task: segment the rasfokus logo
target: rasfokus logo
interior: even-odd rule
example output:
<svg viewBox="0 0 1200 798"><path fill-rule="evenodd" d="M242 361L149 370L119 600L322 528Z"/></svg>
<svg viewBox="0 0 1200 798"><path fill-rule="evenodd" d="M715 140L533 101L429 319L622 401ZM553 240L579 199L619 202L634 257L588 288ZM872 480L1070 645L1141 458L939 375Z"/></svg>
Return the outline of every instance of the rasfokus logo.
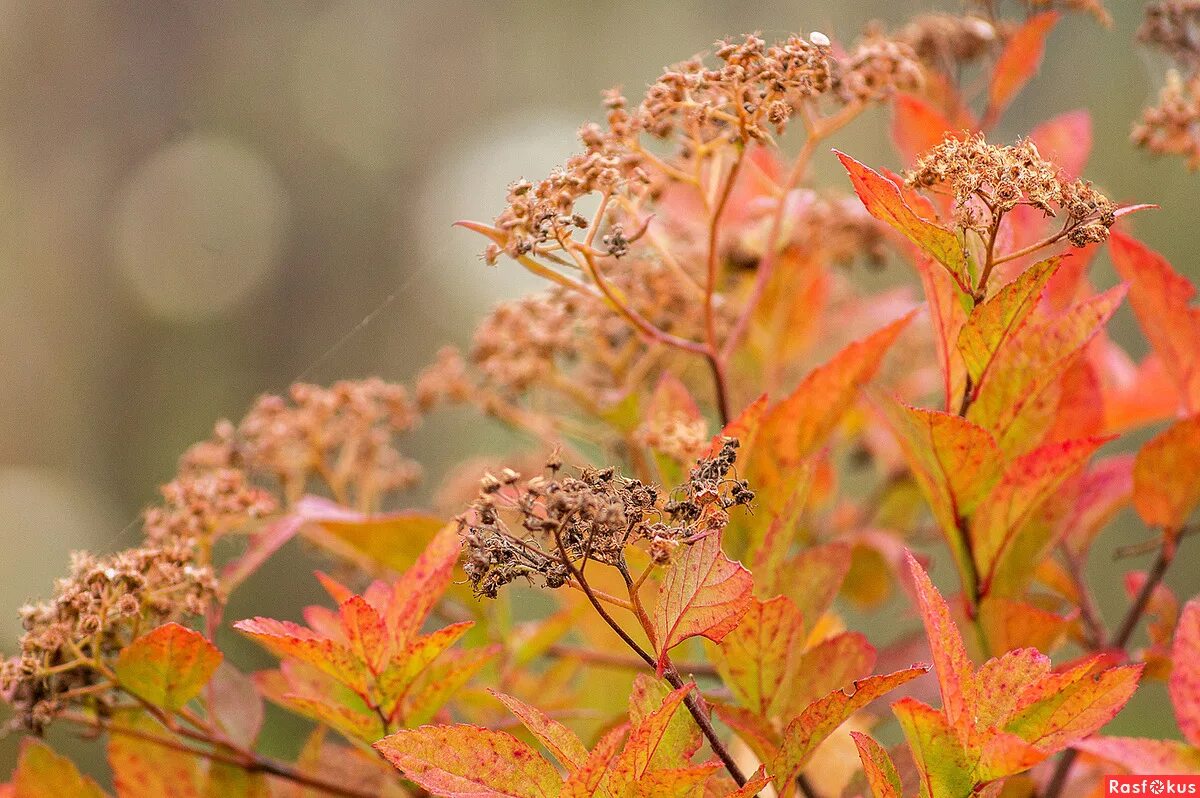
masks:
<svg viewBox="0 0 1200 798"><path fill-rule="evenodd" d="M1105 776L1105 796L1149 796L1200 795L1200 776L1152 775L1154 776Z"/></svg>

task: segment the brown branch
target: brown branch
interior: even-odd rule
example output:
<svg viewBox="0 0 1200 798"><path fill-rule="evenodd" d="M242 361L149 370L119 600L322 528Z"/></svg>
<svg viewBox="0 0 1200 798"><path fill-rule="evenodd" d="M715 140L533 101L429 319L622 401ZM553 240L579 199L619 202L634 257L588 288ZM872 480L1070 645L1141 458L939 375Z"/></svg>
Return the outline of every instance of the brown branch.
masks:
<svg viewBox="0 0 1200 798"><path fill-rule="evenodd" d="M249 773L261 773L290 781L315 790L344 798L375 798L377 792L361 790L330 782L306 774L289 765L246 751L227 751L199 748L183 742L136 729L99 721L85 716L72 713L62 713L56 718L98 732L126 736L180 752L239 768Z"/></svg>
<svg viewBox="0 0 1200 798"><path fill-rule="evenodd" d="M1158 554L1141 588L1107 647L1125 650L1152 597L1154 591L1162 581L1176 554L1179 530L1169 530L1164 533L1164 537ZM1049 781L1043 798L1058 798L1066 784L1078 753L1077 749L1069 749L1062 754Z"/></svg>

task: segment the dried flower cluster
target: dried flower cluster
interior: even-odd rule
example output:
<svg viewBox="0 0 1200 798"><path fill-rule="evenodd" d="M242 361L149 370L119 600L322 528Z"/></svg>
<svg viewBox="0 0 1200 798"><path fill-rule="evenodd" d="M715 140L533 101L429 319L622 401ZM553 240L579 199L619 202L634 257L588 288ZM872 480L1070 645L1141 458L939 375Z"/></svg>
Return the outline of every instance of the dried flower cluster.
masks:
<svg viewBox="0 0 1200 798"><path fill-rule="evenodd" d="M962 140L949 138L923 156L905 178L910 186L924 188L945 188L952 192L957 224L962 228L983 231L996 224L999 217L1020 205L1028 205L1050 216L1064 215L1066 236L1072 245L1078 247L1107 240L1109 228L1116 222L1116 205L1085 181L1064 179L1058 167L1042 158L1034 144L1027 139L1010 146L989 145L981 133Z"/></svg>
<svg viewBox="0 0 1200 798"><path fill-rule="evenodd" d="M538 184L522 180L510 186L506 208L495 220L493 240L484 256L492 264L502 252L515 259L533 253L545 255L563 249L575 235L597 223L575 211L576 201L588 194L612 195L627 190L633 197L645 194L658 181L678 171L688 172L696 160L710 157L724 146L770 140L772 130L779 134L804 103L826 97L844 105L880 102L897 90L910 90L922 84L922 71L909 45L877 34L868 35L842 59L835 58L827 37L815 33L809 40L794 36L771 46L754 34L738 42L717 42L715 56L720 64L710 69L699 56L671 67L649 87L641 104L633 109L618 91L607 92L608 130L590 123L580 130L585 150ZM605 254L620 256L642 230L613 225L605 238ZM674 163L665 163L648 152L639 141L642 134L675 142ZM595 231L590 231L587 243L595 241Z"/></svg>
<svg viewBox="0 0 1200 798"><path fill-rule="evenodd" d="M1200 3L1195 0L1165 0L1147 5L1144 23L1138 31L1138 40L1162 50L1175 61L1176 68L1169 70L1157 104L1143 109L1142 118L1134 128L1132 138L1135 144L1156 155L1177 155L1185 158L1190 169L1200 169Z"/></svg>
<svg viewBox="0 0 1200 798"><path fill-rule="evenodd" d="M914 19L898 31L897 38L911 47L922 63L948 74L961 66L972 64L992 52L1001 39L1003 32L998 30L996 24L983 16L942 14L925 14Z"/></svg>
<svg viewBox="0 0 1200 798"><path fill-rule="evenodd" d="M727 439L716 456L699 461L686 482L667 495L655 486L619 474L614 468L582 467L578 477L559 476L561 461L547 463L547 474L519 485L520 475L510 470L484 476L479 496L457 520L466 556L464 567L477 595L495 598L500 588L522 577L553 589L564 585L591 561L624 568L627 545L646 544L654 563L665 565L676 547L690 544L726 526L729 507L748 504L755 496L744 481L729 476L736 459L737 439Z"/></svg>
<svg viewBox="0 0 1200 798"><path fill-rule="evenodd" d="M328 388L302 383L291 386L289 398L264 394L237 427L224 420L217 425L212 439L195 446L184 456L181 468L185 472L218 468L239 468L276 479L290 502L298 498L315 481L323 482L339 501L366 509L375 507L385 494L411 487L420 479L420 467L395 449L394 436L411 429L419 419L418 410L405 387L374 378L358 381L341 381Z"/></svg>
<svg viewBox="0 0 1200 798"><path fill-rule="evenodd" d="M91 694L89 687L105 683L104 672L119 652L139 634L167 622L201 614L216 594L216 581L211 569L195 564L193 548L182 540L127 550L102 559L80 552L73 556L69 577L58 581L53 599L22 607L20 612L25 631L20 642L21 653L3 663L1 690L16 711L17 721L29 728L41 729L69 702L87 697L92 701L105 699L105 693Z"/></svg>
<svg viewBox="0 0 1200 798"><path fill-rule="evenodd" d="M278 502L270 492L249 483L244 471L228 468L219 468L212 470L186 473L161 488L163 503L144 512L143 527L147 540L158 545L174 541L201 544L206 550L213 540L229 530L243 526L251 520L264 517L276 511Z"/></svg>

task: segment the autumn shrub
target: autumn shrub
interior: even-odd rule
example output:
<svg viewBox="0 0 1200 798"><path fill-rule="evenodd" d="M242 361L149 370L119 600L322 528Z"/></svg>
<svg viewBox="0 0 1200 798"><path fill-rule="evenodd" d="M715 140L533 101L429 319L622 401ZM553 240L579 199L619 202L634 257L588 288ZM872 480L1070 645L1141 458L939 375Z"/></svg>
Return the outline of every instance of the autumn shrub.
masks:
<svg viewBox="0 0 1200 798"><path fill-rule="evenodd" d="M28 740L6 794L26 798L107 794L36 736L60 724L105 743L117 796L807 796L1093 796L1107 774L1200 774L1200 602L1179 602L1162 579L1180 557L1200 495L1200 318L1189 282L1128 231L1125 217L1150 206L1116 202L1085 178L1092 128L1084 110L1053 117L1014 142L998 142L994 129L1037 69L1054 26L1105 23L1097 0L1030 1L1015 8L985 1L964 15L924 15L891 32L876 26L848 45L815 31L769 43L751 34L668 68L637 100L607 92L605 122L581 127L582 151L544 179L515 182L493 223L461 222L483 238L487 265L541 276L546 290L497 306L480 324L469 352L445 349L410 387L367 378L266 397L182 456L178 475L144 516L144 543L113 555L78 554L49 599L20 609L27 633L3 670L3 692ZM524 433L527 450L465 463L447 474L432 509L400 508L423 472L403 451L404 434L445 405L469 406ZM294 537L314 548L328 602L298 611L303 621L226 617L228 597ZM1100 531L1130 504L1147 531L1115 554L1153 557L1148 570L1130 570L1125 614L1105 619L1086 574ZM1101 733L1144 682L1166 682L1182 739L1129 739ZM875 106L888 106L902 173L830 149L828 139ZM1195 74L1195 4L1154 3L1141 39L1171 48ZM275 760L260 750L264 700L313 724L296 761ZM279 659L277 669L245 674L213 642L229 626ZM1134 138L1154 150L1195 156L1195 119L1171 133L1148 116ZM1106 322L1127 300L1151 350L1137 362L1105 333ZM897 608L898 626L868 641L845 618ZM847 177L817 188L809 180L814 161L837 158ZM1122 282L1096 286L1088 267L1106 249ZM940 564L941 593L926 570Z"/></svg>

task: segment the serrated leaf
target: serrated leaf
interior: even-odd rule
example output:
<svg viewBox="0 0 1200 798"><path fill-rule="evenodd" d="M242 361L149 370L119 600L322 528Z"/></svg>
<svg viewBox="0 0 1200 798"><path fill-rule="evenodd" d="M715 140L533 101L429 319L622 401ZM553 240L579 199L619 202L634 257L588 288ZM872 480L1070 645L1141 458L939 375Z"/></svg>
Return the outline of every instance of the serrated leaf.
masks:
<svg viewBox="0 0 1200 798"><path fill-rule="evenodd" d="M1188 279L1174 270L1164 256L1124 233L1115 230L1109 237L1109 250L1115 267L1122 278L1130 283L1130 303L1143 332L1178 388L1181 403L1191 413L1200 412L1200 309L1191 307L1197 289Z"/></svg>
<svg viewBox="0 0 1200 798"><path fill-rule="evenodd" d="M877 172L852 158L835 150L837 156L849 174L857 195L871 215L888 224L911 241L916 247L944 266L964 292L970 293L970 270L963 244L955 233L921 217L909 206L898 186Z"/></svg>
<svg viewBox="0 0 1200 798"><path fill-rule="evenodd" d="M121 686L153 705L172 711L181 708L198 695L210 679L223 658L222 654L201 634L176 623L167 623L135 639L120 652L114 670Z"/></svg>
<svg viewBox="0 0 1200 798"><path fill-rule="evenodd" d="M561 791L562 781L554 767L529 746L506 733L464 724L446 726L424 726L400 731L374 743L373 747L407 778L433 794L455 798L555 798Z"/></svg>
<svg viewBox="0 0 1200 798"><path fill-rule="evenodd" d="M968 310L964 302L967 298L962 289L945 269L935 265L931 259L922 256L915 261L929 308L934 335L934 341L941 367L946 410L957 412L966 388L966 367L958 350L957 343L958 337L968 317Z"/></svg>
<svg viewBox="0 0 1200 798"><path fill-rule="evenodd" d="M1004 728L1046 753L1055 753L1095 733L1121 710L1135 691L1143 668L1142 664L1116 667L1098 672L1091 663L1086 662L1063 673L1055 673L1026 689L1021 697L1018 710Z"/></svg>
<svg viewBox="0 0 1200 798"><path fill-rule="evenodd" d="M674 712L651 759L650 768L655 769L676 769L690 766L692 758L703 744L703 737L699 727L689 712ZM635 677L629 699L629 722L636 726L658 709L669 696L671 689L668 683L658 680L646 673L640 673Z"/></svg>
<svg viewBox="0 0 1200 798"><path fill-rule="evenodd" d="M1136 456L1133 469L1133 503L1139 515L1148 526L1176 530L1185 525L1192 512L1200 503L1200 414L1177 422L1143 446Z"/></svg>
<svg viewBox="0 0 1200 798"><path fill-rule="evenodd" d="M709 534L685 548L673 560L664 577L653 616L653 625L658 651L658 665L660 674L671 648L690 637L703 636L717 643L734 627L751 602L752 576L741 564L727 559L721 547L721 535Z"/></svg>
<svg viewBox="0 0 1200 798"><path fill-rule="evenodd" d="M826 363L808 374L793 393L770 409L762 422L755 454L759 455L769 440L776 458L786 465L796 465L823 443L849 409L858 390L873 378L887 352L915 314L914 310L864 338L848 345Z"/></svg>
<svg viewBox="0 0 1200 798"><path fill-rule="evenodd" d="M1200 670L1197 666L1200 661L1200 599L1193 599L1185 605L1176 629L1172 652L1173 667L1168 683L1170 695L1178 725L1184 736L1194 746L1200 749Z"/></svg>
<svg viewBox="0 0 1200 798"><path fill-rule="evenodd" d="M1034 264L1014 280L1000 289L991 297L973 309L958 337L957 345L973 384L980 385L1000 348L1020 328L1036 305L1042 291L1061 263L1063 256L1057 256Z"/></svg>
<svg viewBox="0 0 1200 798"><path fill-rule="evenodd" d="M634 785L643 778L651 768L656 751L665 738L673 718L689 691L695 689L695 684L689 683L668 693L660 706L633 726L625 746L612 764L607 785L610 792L617 796L627 795Z"/></svg>
<svg viewBox="0 0 1200 798"><path fill-rule="evenodd" d="M963 728L970 722L975 704L975 687L974 666L968 655L960 633L952 618L949 606L934 585L925 571L910 553L906 553L906 560L913 582L923 623L930 646L935 674L938 680L945 716L953 728Z"/></svg>
<svg viewBox="0 0 1200 798"><path fill-rule="evenodd" d="M798 681L805 641L803 620L799 611L789 597L779 596L765 602L754 599L738 625L720 644L716 664L723 682L742 706L765 718L781 716L790 703L787 694Z"/></svg>
<svg viewBox="0 0 1200 798"><path fill-rule="evenodd" d="M71 760L58 754L43 742L32 737L27 737L22 740L16 769L13 774L11 785L13 798L105 798L106 794L91 778L82 775Z"/></svg>
<svg viewBox="0 0 1200 798"><path fill-rule="evenodd" d="M998 480L1004 459L990 433L958 415L910 407L892 398L876 395L875 404L882 412L896 436L909 467L951 549L964 580L969 582L975 571L960 525L972 513Z"/></svg>
<svg viewBox="0 0 1200 798"><path fill-rule="evenodd" d="M980 578L979 589L981 594L988 594L997 568L1018 535L1041 506L1063 482L1080 471L1097 448L1112 439L1104 438L1089 438L1043 446L1018 458L1010 464L989 498L978 510L971 521L970 530L976 566Z"/></svg>
<svg viewBox="0 0 1200 798"><path fill-rule="evenodd" d="M365 697L368 691L368 678L365 666L345 645L324 637L309 629L292 622L259 617L236 622L233 627L265 648L279 658L292 658L311 666L349 687Z"/></svg>
<svg viewBox="0 0 1200 798"><path fill-rule="evenodd" d="M407 725L417 725L429 722L444 705L491 660L499 654L501 649L498 644L479 648L450 650L428 666L417 680L409 689L399 709L399 716Z"/></svg>
<svg viewBox="0 0 1200 798"><path fill-rule="evenodd" d="M1048 318L1031 319L997 353L976 393L967 415L970 420L992 432L1002 450L1009 455L1021 454L1037 444L1050 426L1058 407L1057 397L1050 392L1089 342L1099 334L1124 297L1126 289L1121 285L1079 303L1067 312Z"/></svg>
<svg viewBox="0 0 1200 798"><path fill-rule="evenodd" d="M1032 16L1011 35L994 67L989 88L989 122L999 119L1003 111L1040 68L1046 45L1046 38L1058 20L1059 15L1053 11Z"/></svg>
<svg viewBox="0 0 1200 798"><path fill-rule="evenodd" d="M857 748L867 781L874 798L904 798L899 775L893 762L886 750L870 737L860 732L850 731L851 736Z"/></svg>
<svg viewBox="0 0 1200 798"><path fill-rule="evenodd" d="M961 745L957 731L948 721L944 714L914 699L904 698L891 706L910 748L920 781L922 798L960 798L972 794L976 783L974 770L979 752L970 752Z"/></svg>
<svg viewBox="0 0 1200 798"><path fill-rule="evenodd" d="M391 601L385 616L388 628L398 646L408 641L420 630L433 606L439 601L453 577L454 568L461 554L461 545L455 523L444 525L421 553L411 567L406 570L394 586Z"/></svg>
<svg viewBox="0 0 1200 798"><path fill-rule="evenodd" d="M850 717L880 697L928 671L925 666L914 666L891 674L871 676L853 683L850 693L837 690L810 705L785 728L779 754L769 768L778 783L790 783L803 769L819 745Z"/></svg>
<svg viewBox="0 0 1200 798"><path fill-rule="evenodd" d="M608 774L611 761L616 754L628 729L625 723L606 733L588 754L585 760L564 782L561 793L561 798L593 798L599 789L604 779Z"/></svg>
<svg viewBox="0 0 1200 798"><path fill-rule="evenodd" d="M514 697L490 688L488 692L507 707L521 722L524 727L540 741L569 773L573 773L585 764L589 752L573 731L536 708L525 703Z"/></svg>

